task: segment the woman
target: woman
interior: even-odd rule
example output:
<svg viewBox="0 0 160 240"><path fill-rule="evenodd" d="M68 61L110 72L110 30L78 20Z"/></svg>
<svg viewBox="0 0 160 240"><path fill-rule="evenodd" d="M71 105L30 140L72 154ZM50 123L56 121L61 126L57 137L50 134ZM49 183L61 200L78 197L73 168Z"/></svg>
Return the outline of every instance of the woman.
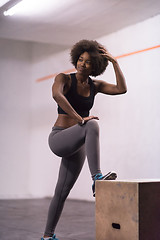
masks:
<svg viewBox="0 0 160 240"><path fill-rule="evenodd" d="M100 44L97 41L81 40L72 47L71 54L71 60L77 71L76 73L66 74L61 73L56 76L52 89L53 97L58 105L58 116L51 133L49 136L49 145L53 153L54 153L62 158L57 185L56 186L55 193L50 205L44 237L40 240L49 239L58 240L54 232L63 208L64 203L70 191L77 179L82 168L86 156L87 156L89 167L93 181L92 189L93 191L93 196L95 196L95 180L113 180L117 178L116 173L109 172L107 175L103 176L100 168L99 143L99 131L97 122L98 118L97 116L90 116L89 112L93 105L95 95L99 93L114 95L126 93L127 89L124 77L116 59ZM97 80L93 80L88 76L97 76L103 73L108 65L108 61L112 62L116 78L116 84L110 84L104 81Z"/></svg>

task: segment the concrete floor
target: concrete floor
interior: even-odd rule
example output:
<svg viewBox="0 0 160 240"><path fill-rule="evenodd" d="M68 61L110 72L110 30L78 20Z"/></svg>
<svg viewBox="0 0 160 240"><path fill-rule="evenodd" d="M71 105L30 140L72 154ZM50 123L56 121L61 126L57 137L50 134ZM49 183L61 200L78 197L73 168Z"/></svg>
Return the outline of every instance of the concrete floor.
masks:
<svg viewBox="0 0 160 240"><path fill-rule="evenodd" d="M0 240L39 240L43 234L45 226L46 220L49 204L51 199L33 199L31 200L0 200ZM81 201L71 200L67 200L61 217L56 230L56 236L61 240L95 240L95 206L94 202Z"/></svg>

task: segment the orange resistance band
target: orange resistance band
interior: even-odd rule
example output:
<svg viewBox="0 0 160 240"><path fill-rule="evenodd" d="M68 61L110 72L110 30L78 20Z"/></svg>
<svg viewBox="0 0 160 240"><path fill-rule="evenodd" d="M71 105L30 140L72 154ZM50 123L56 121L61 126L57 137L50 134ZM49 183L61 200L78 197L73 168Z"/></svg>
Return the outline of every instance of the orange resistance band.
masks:
<svg viewBox="0 0 160 240"><path fill-rule="evenodd" d="M155 49L160 47L160 45L156 45L156 46L148 48L141 50L136 51L129 53L125 54L115 57L117 59L125 57L139 53ZM56 73L54 74L53 74L40 78L35 81L38 82L39 82L50 79L56 76L58 74ZM71 69L68 70L62 72L64 73L68 73L76 71L75 70L75 68Z"/></svg>

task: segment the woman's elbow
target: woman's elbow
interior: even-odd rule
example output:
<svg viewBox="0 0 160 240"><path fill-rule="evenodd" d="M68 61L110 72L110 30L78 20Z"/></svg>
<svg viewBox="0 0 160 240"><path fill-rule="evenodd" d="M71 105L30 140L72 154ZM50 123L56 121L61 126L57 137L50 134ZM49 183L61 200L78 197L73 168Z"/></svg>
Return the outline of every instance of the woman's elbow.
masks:
<svg viewBox="0 0 160 240"><path fill-rule="evenodd" d="M127 93L127 88L126 88L122 91L122 95L123 94Z"/></svg>
<svg viewBox="0 0 160 240"><path fill-rule="evenodd" d="M122 88L124 89L120 89L117 94L123 94L127 93L127 88Z"/></svg>
<svg viewBox="0 0 160 240"><path fill-rule="evenodd" d="M57 92L52 92L52 96L54 100L55 100L58 104L60 100L61 102L62 96L62 94Z"/></svg>

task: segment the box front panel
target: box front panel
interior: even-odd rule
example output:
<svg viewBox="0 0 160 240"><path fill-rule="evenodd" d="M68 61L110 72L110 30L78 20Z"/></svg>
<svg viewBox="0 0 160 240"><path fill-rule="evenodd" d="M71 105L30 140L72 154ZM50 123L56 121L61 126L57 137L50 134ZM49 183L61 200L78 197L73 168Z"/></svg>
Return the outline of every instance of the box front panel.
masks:
<svg viewBox="0 0 160 240"><path fill-rule="evenodd" d="M112 181L97 181L96 184L96 240L138 240L138 210L138 184L136 183Z"/></svg>

